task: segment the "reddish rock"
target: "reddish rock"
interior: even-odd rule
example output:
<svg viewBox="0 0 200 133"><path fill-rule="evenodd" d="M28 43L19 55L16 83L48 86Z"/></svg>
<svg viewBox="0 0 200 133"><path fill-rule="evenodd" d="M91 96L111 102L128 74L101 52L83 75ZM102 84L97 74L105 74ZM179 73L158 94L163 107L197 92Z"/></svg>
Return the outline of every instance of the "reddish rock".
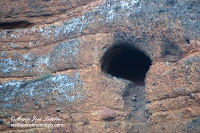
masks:
<svg viewBox="0 0 200 133"><path fill-rule="evenodd" d="M81 132L85 133L92 132L97 132L101 133L108 132L124 133L129 132L153 133L168 132L200 132L200 128L196 129L199 125L200 117L200 35L199 10L200 4L198 0L159 0L155 1L141 0L32 0L0 0L0 119L3 123L0 120L0 132L34 132L62 132ZM130 45L141 51L150 58L152 64L144 77L145 83L136 80L135 84L129 81L114 77L106 73L112 61L113 56L117 54L115 63L119 55L124 52L120 49L116 49L106 56L105 60L108 60L104 66L101 61L111 46L119 45L124 46ZM54 117L63 116L59 124L64 124L66 127L58 128L39 128L38 131L33 128L9 128L11 116L19 117L19 116L31 118L34 116L41 117ZM102 120L115 118L118 123ZM131 59L124 58L120 60L128 61L137 64ZM114 111L108 108L102 109L107 106L116 110ZM141 57L136 54L136 60ZM142 61L144 65L146 67L146 61ZM117 112L117 119L114 113Z"/></svg>
<svg viewBox="0 0 200 133"><path fill-rule="evenodd" d="M108 108L104 108L101 113L101 119L104 120L113 119L116 115L116 113L112 110Z"/></svg>

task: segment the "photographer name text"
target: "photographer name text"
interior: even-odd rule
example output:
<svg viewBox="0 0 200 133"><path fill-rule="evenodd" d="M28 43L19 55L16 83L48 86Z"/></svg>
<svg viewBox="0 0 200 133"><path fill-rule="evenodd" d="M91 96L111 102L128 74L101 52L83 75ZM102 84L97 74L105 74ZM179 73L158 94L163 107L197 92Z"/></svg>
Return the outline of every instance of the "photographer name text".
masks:
<svg viewBox="0 0 200 133"><path fill-rule="evenodd" d="M61 121L61 118L55 117L48 117L50 116L45 117L41 117L35 116L31 117L27 117L17 116L19 117L12 116L10 119L10 120L16 122L16 121L20 122L18 121L25 122L23 121L36 122L42 122L40 121L47 122L54 122L52 121L56 122Z"/></svg>

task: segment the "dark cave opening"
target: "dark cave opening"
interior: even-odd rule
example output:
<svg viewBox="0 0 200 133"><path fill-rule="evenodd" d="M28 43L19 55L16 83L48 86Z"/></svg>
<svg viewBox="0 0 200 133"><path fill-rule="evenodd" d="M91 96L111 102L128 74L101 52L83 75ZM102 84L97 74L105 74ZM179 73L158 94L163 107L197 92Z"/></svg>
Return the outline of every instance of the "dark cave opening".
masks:
<svg viewBox="0 0 200 133"><path fill-rule="evenodd" d="M145 53L138 49L130 45L126 44L119 44L111 47L107 50L101 60L101 70L116 77L126 79L132 81L137 85L140 86L144 86L145 84L145 82L144 82L146 74L149 69L149 68L151 65L151 60Z"/></svg>

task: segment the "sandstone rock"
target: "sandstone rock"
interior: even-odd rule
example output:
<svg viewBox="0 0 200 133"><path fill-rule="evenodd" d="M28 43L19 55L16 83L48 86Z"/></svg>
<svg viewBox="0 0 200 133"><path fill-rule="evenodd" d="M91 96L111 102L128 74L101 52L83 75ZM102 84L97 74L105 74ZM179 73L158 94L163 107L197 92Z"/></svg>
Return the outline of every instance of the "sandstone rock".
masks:
<svg viewBox="0 0 200 133"><path fill-rule="evenodd" d="M112 132L120 133L133 132L138 130L142 133L153 133L168 132L175 132L188 133L200 132L199 124L200 108L199 104L200 100L200 29L199 16L200 4L198 0L32 0L0 0L0 118L5 123L0 125L0 132L34 132L34 128L27 129L9 128L11 116L18 116L31 117L35 115L42 117L46 116L53 117L61 115L65 115L61 122L65 124L65 128L42 128L37 132L97 132L101 133ZM120 60L135 66L135 61L142 64L148 64L137 55L133 56L137 60L126 56L117 56L116 60L112 60L114 55L120 55L122 45L142 52L151 63L141 83L140 81L133 83L134 80L121 77L114 77L105 69L110 67L111 62L118 62L118 58L124 57ZM120 126L116 123L108 121L102 121L101 116L104 111L104 118L113 119L120 122ZM112 47L120 44L119 49L116 49L106 56L105 55ZM101 111L106 105L115 110ZM104 56L109 61L104 64L101 62ZM56 108L62 107L60 113L56 113ZM145 107L148 103L148 111L145 112ZM113 69L120 72L113 64ZM137 97L133 102L131 96ZM114 116L115 112L120 115L118 117ZM86 119L90 120L88 125ZM136 85L145 85L139 87ZM135 103L136 107L130 107L134 105ZM128 52L132 54L136 52Z"/></svg>
<svg viewBox="0 0 200 133"><path fill-rule="evenodd" d="M108 108L104 108L101 113L101 119L104 120L109 120L113 119L116 115L116 113L112 110Z"/></svg>

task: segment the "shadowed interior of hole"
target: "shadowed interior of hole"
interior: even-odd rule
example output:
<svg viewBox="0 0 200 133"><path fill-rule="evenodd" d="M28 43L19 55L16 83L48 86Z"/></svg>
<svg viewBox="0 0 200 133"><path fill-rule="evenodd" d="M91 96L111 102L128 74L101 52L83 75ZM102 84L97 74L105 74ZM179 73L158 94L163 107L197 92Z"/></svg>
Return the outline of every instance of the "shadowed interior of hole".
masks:
<svg viewBox="0 0 200 133"><path fill-rule="evenodd" d="M144 79L145 81L145 76L151 64L151 59L144 53L138 49L132 46L124 44L119 44L121 45L116 45L109 48L105 53L101 60L101 69L105 72L110 74L113 76L123 78L132 81L137 85L143 86L144 84L145 86Z"/></svg>

